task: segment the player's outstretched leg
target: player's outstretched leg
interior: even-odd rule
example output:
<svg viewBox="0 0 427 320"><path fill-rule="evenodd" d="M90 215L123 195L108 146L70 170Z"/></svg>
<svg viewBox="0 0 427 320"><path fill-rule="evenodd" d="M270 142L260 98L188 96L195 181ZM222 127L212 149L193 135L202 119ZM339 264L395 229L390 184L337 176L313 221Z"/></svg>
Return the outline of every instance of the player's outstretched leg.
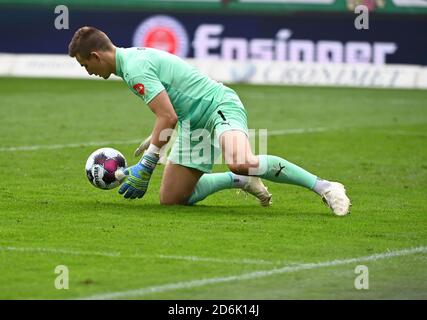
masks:
<svg viewBox="0 0 427 320"><path fill-rule="evenodd" d="M209 195L221 190L233 188L240 188L256 196L264 206L269 205L269 201L271 196L259 178L237 175L231 172L207 174L195 169L172 163L169 160L164 170L162 182L160 190L160 203L163 205L191 205L204 199Z"/></svg>
<svg viewBox="0 0 427 320"><path fill-rule="evenodd" d="M258 155L258 168L254 169L249 169L249 174L253 174L270 181L282 183L298 185L312 190L322 197L322 199L331 209L335 214L340 216L348 214L351 206L350 201L346 194L345 187L340 183L321 179L302 168L280 157L269 155Z"/></svg>
<svg viewBox="0 0 427 320"><path fill-rule="evenodd" d="M211 194L221 190L233 188L239 188L257 197L262 206L269 206L271 203L271 195L260 179L256 177L252 177L237 175L231 172L203 174L197 183L193 192L188 201L188 204L193 204L202 200Z"/></svg>
<svg viewBox="0 0 427 320"><path fill-rule="evenodd" d="M324 201L336 215L344 215L349 213L350 205L350 201L346 194L344 186L337 182L332 182L321 179L300 167L280 157L269 155L264 155L256 156L252 153L247 135L240 131L233 130L224 132L221 136L220 141L225 160L231 171L237 174L255 176L275 182L298 185L314 191L321 196Z"/></svg>

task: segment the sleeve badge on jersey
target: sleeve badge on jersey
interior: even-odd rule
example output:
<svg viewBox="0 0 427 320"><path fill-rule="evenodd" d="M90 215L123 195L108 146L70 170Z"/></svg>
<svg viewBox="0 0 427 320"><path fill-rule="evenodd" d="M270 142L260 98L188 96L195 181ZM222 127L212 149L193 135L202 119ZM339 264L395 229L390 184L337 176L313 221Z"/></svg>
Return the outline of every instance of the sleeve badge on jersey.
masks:
<svg viewBox="0 0 427 320"><path fill-rule="evenodd" d="M138 83L134 85L133 88L134 89L135 89L138 94L143 95L144 95L145 89L143 84L139 83Z"/></svg>

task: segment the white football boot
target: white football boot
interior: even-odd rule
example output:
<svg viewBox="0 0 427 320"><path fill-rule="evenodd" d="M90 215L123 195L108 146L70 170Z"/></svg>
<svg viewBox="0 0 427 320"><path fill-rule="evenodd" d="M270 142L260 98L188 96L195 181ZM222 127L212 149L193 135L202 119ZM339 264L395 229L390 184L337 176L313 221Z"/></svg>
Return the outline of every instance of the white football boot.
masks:
<svg viewBox="0 0 427 320"><path fill-rule="evenodd" d="M350 213L350 207L351 205L350 200L346 194L345 186L338 182L330 182L331 186L325 190L322 196L322 199L327 206L332 210L335 215L339 216L343 216Z"/></svg>
<svg viewBox="0 0 427 320"><path fill-rule="evenodd" d="M261 205L265 207L270 206L272 203L272 194L269 193L267 187L265 186L260 178L250 176L247 183L246 183L242 189L242 190L255 196L259 200Z"/></svg>

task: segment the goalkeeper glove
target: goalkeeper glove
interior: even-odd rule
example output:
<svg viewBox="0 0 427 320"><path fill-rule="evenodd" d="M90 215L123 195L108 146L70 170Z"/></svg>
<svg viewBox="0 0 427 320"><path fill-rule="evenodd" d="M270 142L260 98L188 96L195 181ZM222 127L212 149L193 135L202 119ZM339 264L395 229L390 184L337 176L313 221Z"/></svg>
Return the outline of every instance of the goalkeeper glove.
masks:
<svg viewBox="0 0 427 320"><path fill-rule="evenodd" d="M125 169L122 173L126 176L126 179L118 191L120 194L124 194L124 197L132 199L138 198L142 198L146 192L148 187L149 182L152 173L159 159L159 155L154 153L148 153L146 152L139 163L135 165Z"/></svg>

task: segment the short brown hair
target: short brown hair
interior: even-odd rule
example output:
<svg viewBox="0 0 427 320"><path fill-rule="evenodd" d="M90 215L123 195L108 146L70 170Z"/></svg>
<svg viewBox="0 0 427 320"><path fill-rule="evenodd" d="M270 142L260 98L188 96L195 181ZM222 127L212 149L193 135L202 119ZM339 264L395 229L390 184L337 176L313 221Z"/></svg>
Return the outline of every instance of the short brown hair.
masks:
<svg viewBox="0 0 427 320"><path fill-rule="evenodd" d="M86 26L78 29L75 33L72 39L69 44L69 56L74 57L78 54L83 58L88 59L91 52L97 50L104 51L108 51L114 47L111 41L105 33L93 27Z"/></svg>

